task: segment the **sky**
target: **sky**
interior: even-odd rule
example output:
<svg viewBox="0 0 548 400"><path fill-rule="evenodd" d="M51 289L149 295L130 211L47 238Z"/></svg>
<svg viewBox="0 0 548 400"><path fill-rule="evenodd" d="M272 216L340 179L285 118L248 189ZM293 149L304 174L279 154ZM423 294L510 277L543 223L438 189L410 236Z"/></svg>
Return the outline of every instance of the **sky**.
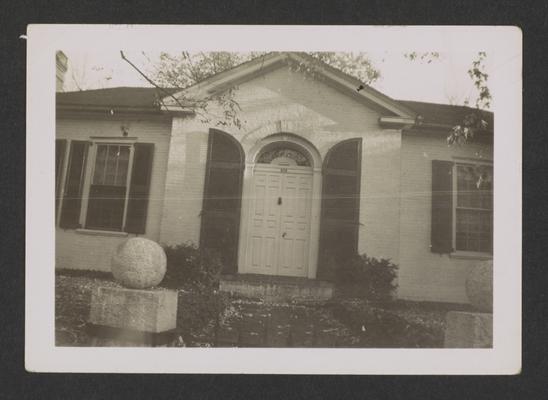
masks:
<svg viewBox="0 0 548 400"><path fill-rule="evenodd" d="M472 62L477 56L477 52L446 52L430 62L418 60L410 61L404 57L403 53L389 52L366 52L369 58L380 72L381 76L378 80L371 84L374 88L395 99L402 100L411 100L450 104L462 104L466 98L470 98L470 104L474 104L477 93L467 72ZM69 50L65 51L69 61L69 67L65 79L64 91L72 91L82 89L93 89L124 86L152 86L121 58L119 51L105 51L94 53ZM143 52L131 51L125 53L128 58L149 74L159 57L159 52ZM488 53L485 65L487 71L490 75L491 67Z"/></svg>

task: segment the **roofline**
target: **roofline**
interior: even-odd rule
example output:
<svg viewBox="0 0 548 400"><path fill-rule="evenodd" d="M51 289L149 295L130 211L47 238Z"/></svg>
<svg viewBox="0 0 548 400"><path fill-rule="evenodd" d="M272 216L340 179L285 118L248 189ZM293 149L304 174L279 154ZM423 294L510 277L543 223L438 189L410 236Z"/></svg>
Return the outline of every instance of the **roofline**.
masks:
<svg viewBox="0 0 548 400"><path fill-rule="evenodd" d="M255 73L263 73L269 69L275 67L279 63L291 60L301 63L307 63L316 62L312 67L332 81L340 85L345 89L395 114L400 117L409 118L416 118L416 113L398 102L354 78L319 60L311 60L312 57L304 53L290 52L280 52L278 53L270 53L264 56L259 57L246 63L241 64L231 69L212 76L194 85L173 94L174 97L180 97L184 92L197 91L201 91L210 94L224 90L228 87L233 85L238 81L242 81ZM168 111L172 110L178 106L173 101L172 96L163 97L162 108ZM360 85L364 89L357 90Z"/></svg>
<svg viewBox="0 0 548 400"><path fill-rule="evenodd" d="M89 113L93 114L104 113L110 116L124 114L152 115L159 116L172 116L165 111L158 108L148 107L138 107L116 106L106 106L84 105L62 104L58 104L55 111L59 114L68 114L72 113L76 114L81 113ZM179 110L177 111L183 114L189 114L189 112Z"/></svg>

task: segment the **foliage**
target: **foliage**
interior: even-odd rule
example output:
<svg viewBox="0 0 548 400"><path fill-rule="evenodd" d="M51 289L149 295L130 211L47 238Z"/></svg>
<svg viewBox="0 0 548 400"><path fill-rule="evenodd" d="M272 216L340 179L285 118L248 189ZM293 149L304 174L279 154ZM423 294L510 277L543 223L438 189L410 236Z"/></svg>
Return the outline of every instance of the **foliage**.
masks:
<svg viewBox="0 0 548 400"><path fill-rule="evenodd" d="M172 54L164 52L160 53L160 60L156 65L152 77L158 85L165 87L185 88L216 74L222 72L263 54L265 53L252 52L246 53L221 51L219 52L201 52L197 53L181 52L176 54Z"/></svg>
<svg viewBox="0 0 548 400"><path fill-rule="evenodd" d="M433 61L440 58L440 53L438 52L426 52L418 53L415 51L407 53L404 53L404 57L410 61L420 60L421 62L425 61L429 64Z"/></svg>
<svg viewBox="0 0 548 400"><path fill-rule="evenodd" d="M343 72L356 78L365 84L370 84L380 78L381 74L379 70L375 68L371 61L368 57L366 53L338 52L310 52L312 53L307 53L320 62L325 63Z"/></svg>
<svg viewBox="0 0 548 400"><path fill-rule="evenodd" d="M217 290L222 266L220 258L217 252L207 249L201 249L192 244L184 244L164 247L167 258L167 267L166 276L161 285L179 290L179 302L177 322L177 332L181 339L178 345L187 346L211 346L214 342L214 335L217 328L231 311L230 302L228 295Z"/></svg>
<svg viewBox="0 0 548 400"><path fill-rule="evenodd" d="M483 117L482 110L489 108L492 97L487 83L488 79L488 75L485 71L485 66L486 52L479 52L477 59L472 62L472 67L468 70L468 74L472 80L474 85L478 91L478 96L475 103L475 111L465 116L461 124L455 125L452 129L447 139L448 144L463 144L474 138L476 133L487 128L488 124Z"/></svg>
<svg viewBox="0 0 548 400"><path fill-rule="evenodd" d="M164 53L160 54L160 61L155 67L152 77L156 83L164 87L176 87L183 88L194 84L216 74L232 68L240 64L266 55L266 52L205 52L193 53L183 52L176 54ZM365 53L333 52L309 52L308 54L321 63L322 62L353 76L367 85L380 77L380 71L375 68Z"/></svg>
<svg viewBox="0 0 548 400"><path fill-rule="evenodd" d="M166 275L162 284L167 287L174 288L188 287L199 292L211 292L217 288L222 267L220 258L217 252L207 249L200 249L192 244L183 244L181 245L164 247L167 259L167 268Z"/></svg>
<svg viewBox="0 0 548 400"><path fill-rule="evenodd" d="M397 286L395 282L397 275L398 266L388 259L382 258L379 259L362 254L352 256L338 262L333 259L328 263L328 275L331 275L331 279L339 286L341 291L346 295L355 296L377 301L382 301L391 299Z"/></svg>

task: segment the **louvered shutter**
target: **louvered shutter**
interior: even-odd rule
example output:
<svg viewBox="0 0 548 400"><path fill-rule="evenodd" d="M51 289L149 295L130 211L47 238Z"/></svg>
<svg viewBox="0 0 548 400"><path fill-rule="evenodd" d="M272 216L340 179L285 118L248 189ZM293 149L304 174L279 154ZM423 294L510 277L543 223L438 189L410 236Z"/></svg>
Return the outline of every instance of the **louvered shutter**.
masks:
<svg viewBox="0 0 548 400"><path fill-rule="evenodd" d="M150 143L136 143L134 152L132 172L130 184L126 220L125 231L129 233L144 234L146 230L147 213L148 209L152 168L154 153L154 144Z"/></svg>
<svg viewBox="0 0 548 400"><path fill-rule="evenodd" d="M351 139L339 143L331 148L325 158L323 168L322 205L320 229L320 259L318 277L323 278L329 278L326 274L326 265L331 261L341 261L357 252L359 224L361 165L361 139Z"/></svg>
<svg viewBox="0 0 548 400"><path fill-rule="evenodd" d="M85 173L85 168L90 141L71 141L68 167L67 170L61 215L59 226L66 229L75 228L80 227L79 221L82 196L82 192Z"/></svg>
<svg viewBox="0 0 548 400"><path fill-rule="evenodd" d="M211 128L208 140L208 152L201 219L200 247L214 250L219 253L223 264L223 273L235 273L237 269L237 260L239 237L239 230L244 162L243 150L238 142L228 134Z"/></svg>
<svg viewBox="0 0 548 400"><path fill-rule="evenodd" d="M67 139L57 139L55 143L55 213L57 216L60 195L61 185L61 180L64 160L65 158Z"/></svg>
<svg viewBox="0 0 548 400"><path fill-rule="evenodd" d="M446 254L452 252L453 212L453 162L448 161L432 160L432 188L431 219L431 251L434 253Z"/></svg>

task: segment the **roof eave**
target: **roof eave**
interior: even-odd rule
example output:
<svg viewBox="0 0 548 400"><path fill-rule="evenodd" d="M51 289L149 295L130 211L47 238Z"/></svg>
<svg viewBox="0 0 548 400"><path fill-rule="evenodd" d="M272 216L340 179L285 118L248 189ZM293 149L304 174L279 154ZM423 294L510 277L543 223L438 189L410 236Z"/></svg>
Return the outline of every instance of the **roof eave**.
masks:
<svg viewBox="0 0 548 400"><path fill-rule="evenodd" d="M106 106L70 104L59 104L55 106L57 112L66 113L92 113L96 114L101 113L105 113L108 115L130 114L149 115L167 115L164 109L153 107L137 107L115 106Z"/></svg>

